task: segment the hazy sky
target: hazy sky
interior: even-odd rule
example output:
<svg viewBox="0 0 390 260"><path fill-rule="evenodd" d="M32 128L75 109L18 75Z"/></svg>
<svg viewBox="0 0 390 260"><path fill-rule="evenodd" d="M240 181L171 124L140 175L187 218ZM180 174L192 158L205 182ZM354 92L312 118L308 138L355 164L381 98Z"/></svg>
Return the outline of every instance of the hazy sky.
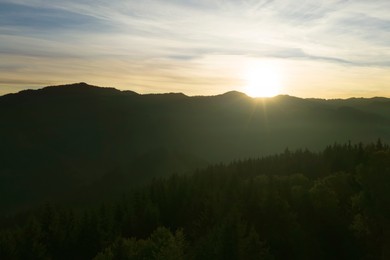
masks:
<svg viewBox="0 0 390 260"><path fill-rule="evenodd" d="M321 97L326 98L360 96L390 96L390 0L194 0L39 0L0 0L0 94L49 85L70 83L83 81L94 85L115 87L119 89L130 89L140 93L163 92L183 92L189 95L211 95L233 90L244 91L248 83L248 71L258 71L259 77L257 84L266 84L263 74L274 73L281 83L281 93L304 97ZM265 67L272 69L264 71Z"/></svg>

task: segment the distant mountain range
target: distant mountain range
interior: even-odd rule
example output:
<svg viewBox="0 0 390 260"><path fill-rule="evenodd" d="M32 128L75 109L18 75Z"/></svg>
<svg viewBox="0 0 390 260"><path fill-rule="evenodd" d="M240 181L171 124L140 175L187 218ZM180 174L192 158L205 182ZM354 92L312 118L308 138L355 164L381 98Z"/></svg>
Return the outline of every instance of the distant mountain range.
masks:
<svg viewBox="0 0 390 260"><path fill-rule="evenodd" d="M39 90L28 90L0 97L0 214L7 214L53 198L72 197L78 201L88 201L88 196L108 197L132 185L142 184L156 176L162 176L172 173L187 173L211 163L223 162L267 155L289 149L306 148L317 151L334 142L371 142L379 138L390 143L390 98L359 98L327 100L319 99L303 99L284 95L265 99L255 99L235 91L215 96L203 96L189 97L180 93L142 95L131 91L120 91L113 88L103 88L81 83L68 85L46 87Z"/></svg>

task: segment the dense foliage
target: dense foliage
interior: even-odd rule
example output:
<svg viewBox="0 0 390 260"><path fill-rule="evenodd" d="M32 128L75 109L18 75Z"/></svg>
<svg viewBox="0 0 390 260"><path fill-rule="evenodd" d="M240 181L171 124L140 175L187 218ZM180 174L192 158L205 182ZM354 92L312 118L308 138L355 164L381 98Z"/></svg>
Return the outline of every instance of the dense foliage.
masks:
<svg viewBox="0 0 390 260"><path fill-rule="evenodd" d="M174 175L165 179L156 179L150 184L126 195L119 201L80 211L48 204L37 210L2 228L0 235L0 259L197 259L390 259L390 147L379 142L369 145L331 145L322 152L315 153L305 150L289 151L273 156L234 162L228 165L221 164L212 166L191 175Z"/></svg>

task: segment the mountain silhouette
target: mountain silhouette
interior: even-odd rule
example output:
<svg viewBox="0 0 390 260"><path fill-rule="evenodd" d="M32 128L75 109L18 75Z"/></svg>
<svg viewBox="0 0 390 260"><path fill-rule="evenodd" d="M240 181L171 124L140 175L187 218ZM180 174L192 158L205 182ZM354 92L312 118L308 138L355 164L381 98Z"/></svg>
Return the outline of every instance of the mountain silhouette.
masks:
<svg viewBox="0 0 390 260"><path fill-rule="evenodd" d="M285 149L306 148L317 151L334 142L370 142L379 138L386 142L390 142L390 99L384 98L334 100L306 99L283 95L272 98L251 98L242 93L234 91L220 95L189 97L181 93L155 94L140 95L135 92L92 86L85 83L46 87L38 90L28 90L0 97L0 206L0 214L4 214L55 198L68 197L72 194L79 196L86 190L100 189L115 193L116 185L125 187L141 184L155 177L173 173L186 173L208 164L268 155Z"/></svg>

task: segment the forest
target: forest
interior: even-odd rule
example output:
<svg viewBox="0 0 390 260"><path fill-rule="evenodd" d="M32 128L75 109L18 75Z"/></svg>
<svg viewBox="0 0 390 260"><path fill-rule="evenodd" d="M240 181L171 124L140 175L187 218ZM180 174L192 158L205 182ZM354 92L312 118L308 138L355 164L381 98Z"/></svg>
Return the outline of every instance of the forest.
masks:
<svg viewBox="0 0 390 260"><path fill-rule="evenodd" d="M213 164L195 171L191 174L173 174L167 177L156 177L150 182L139 187L128 188L121 198L82 208L77 208L59 203L48 203L10 217L4 216L1 220L0 245L0 259L224 259L390 259L390 146L379 140L373 143L335 143L320 151L312 152L306 149L289 150L273 155Z"/></svg>

